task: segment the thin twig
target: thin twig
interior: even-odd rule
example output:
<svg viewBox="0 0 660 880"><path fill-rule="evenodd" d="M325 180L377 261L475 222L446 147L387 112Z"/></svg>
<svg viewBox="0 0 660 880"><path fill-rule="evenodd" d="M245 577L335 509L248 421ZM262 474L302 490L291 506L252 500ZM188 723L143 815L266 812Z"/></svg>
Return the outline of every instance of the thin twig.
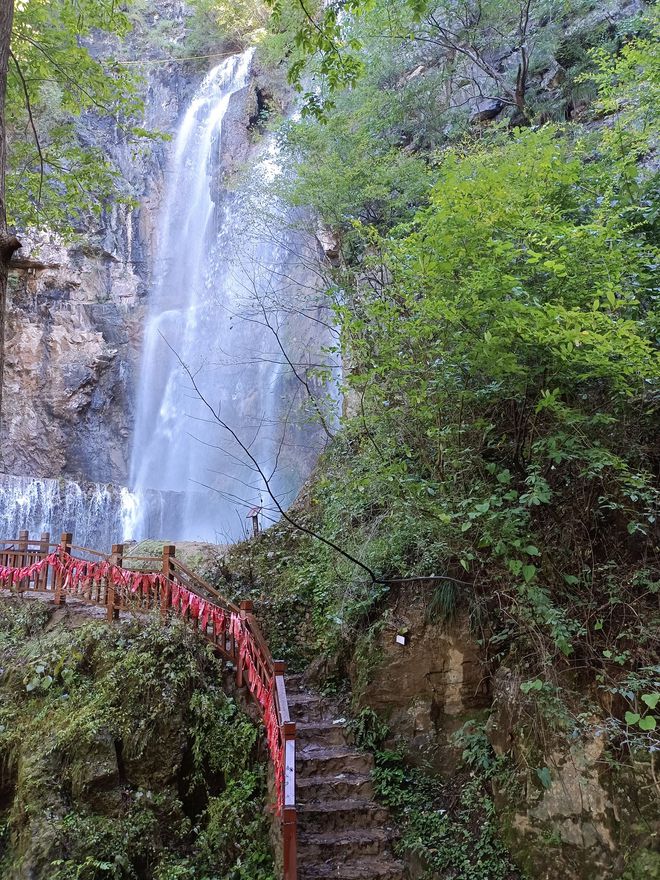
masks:
<svg viewBox="0 0 660 880"><path fill-rule="evenodd" d="M38 133L32 111L31 101L27 84L21 68L17 59L12 50L10 49L9 54L15 65L23 89L28 116L40 162L40 179L37 205L37 209L41 209L42 194L45 171L45 161Z"/></svg>

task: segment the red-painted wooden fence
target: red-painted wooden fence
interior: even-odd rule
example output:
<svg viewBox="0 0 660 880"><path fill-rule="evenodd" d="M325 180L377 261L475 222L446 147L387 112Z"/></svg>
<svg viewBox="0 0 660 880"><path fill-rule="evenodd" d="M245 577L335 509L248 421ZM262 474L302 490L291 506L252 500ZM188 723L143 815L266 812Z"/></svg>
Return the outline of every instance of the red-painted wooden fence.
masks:
<svg viewBox="0 0 660 880"><path fill-rule="evenodd" d="M156 610L165 618L172 613L180 616L213 645L217 653L234 666L238 687L246 687L258 708L265 725L269 754L274 769L277 813L282 831L284 880L297 880L297 828L295 779L296 725L290 720L285 679L286 663L273 660L267 643L254 616L251 602L243 602L238 606L225 599L217 590L197 576L177 559L174 545L165 545L160 557L141 557L126 555L124 545L114 545L110 555L74 545L71 533L62 534L60 544L52 544L46 532L37 540L31 540L27 532L21 532L17 539L0 540L0 586L22 593L33 592L51 594L56 605L64 604L68 596L106 608L108 621L116 620L122 611L143 613Z"/></svg>

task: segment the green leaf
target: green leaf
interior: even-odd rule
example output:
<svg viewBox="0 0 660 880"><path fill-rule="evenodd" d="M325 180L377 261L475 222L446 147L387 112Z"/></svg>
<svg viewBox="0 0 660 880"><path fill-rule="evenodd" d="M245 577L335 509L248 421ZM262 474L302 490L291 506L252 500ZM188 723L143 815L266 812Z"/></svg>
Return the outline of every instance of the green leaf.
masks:
<svg viewBox="0 0 660 880"><path fill-rule="evenodd" d="M550 771L546 766L542 768L536 768L535 772L544 789L549 790L552 784L552 779Z"/></svg>
<svg viewBox="0 0 660 880"><path fill-rule="evenodd" d="M650 708L648 709L654 710L658 704L660 700L660 693L655 693L651 694L643 694L641 698L644 703Z"/></svg>
<svg viewBox="0 0 660 880"><path fill-rule="evenodd" d="M540 552L539 552L538 548L533 545L529 545L524 548L524 552L531 556L540 556Z"/></svg>
<svg viewBox="0 0 660 880"><path fill-rule="evenodd" d="M543 681L537 678L537 679L521 683L520 686L521 691L526 694L530 693L532 691L540 691L543 686Z"/></svg>
<svg viewBox="0 0 660 880"><path fill-rule="evenodd" d="M640 716L638 713L634 713L630 711L626 711L624 718L627 725L635 725L640 720Z"/></svg>
<svg viewBox="0 0 660 880"><path fill-rule="evenodd" d="M522 571L523 576L526 583L530 582L534 578L537 569L535 565L530 564L523 566Z"/></svg>
<svg viewBox="0 0 660 880"><path fill-rule="evenodd" d="M647 715L639 720L638 725L641 730L646 731L656 730L656 718L650 715Z"/></svg>

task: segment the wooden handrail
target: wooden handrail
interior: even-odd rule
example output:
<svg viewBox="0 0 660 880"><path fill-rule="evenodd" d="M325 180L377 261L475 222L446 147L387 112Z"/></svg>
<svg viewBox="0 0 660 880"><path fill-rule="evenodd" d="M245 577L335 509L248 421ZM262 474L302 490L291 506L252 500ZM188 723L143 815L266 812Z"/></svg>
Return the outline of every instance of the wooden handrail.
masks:
<svg viewBox="0 0 660 880"><path fill-rule="evenodd" d="M4 545L9 544L13 545L17 544L22 539L18 538L11 539L0 539L0 553L4 547ZM26 543L30 547L40 548L41 544L41 540L30 540ZM55 548L60 545L57 543L49 543L49 548Z"/></svg>
<svg viewBox="0 0 660 880"><path fill-rule="evenodd" d="M223 597L221 593L207 582L192 571L175 556L172 560L172 565L176 573L183 573L194 584L196 589L204 590L214 596L227 608L239 614L240 608L229 600Z"/></svg>
<svg viewBox="0 0 660 880"><path fill-rule="evenodd" d="M249 600L235 605L177 559L175 545L164 545L162 557L123 557L123 545L114 545L110 555L72 544L72 534L64 532L58 545L49 543L49 533L44 533L39 541L30 540L28 532L22 532L18 539L0 540L0 581L21 592L30 591L51 593L57 605L64 604L67 595L107 608L108 621L118 618L121 611L159 611L165 617L174 611L199 632L219 654L234 665L238 687L245 687L254 700L266 725L268 745L276 776L277 806L282 832L283 860L283 880L297 880L296 725L290 718L285 678L286 664L273 658ZM152 562L150 569L131 569L130 562ZM82 558L76 554L94 557L96 561Z"/></svg>
<svg viewBox="0 0 660 880"><path fill-rule="evenodd" d="M71 544L70 551L75 551L99 558L100 559L107 560L110 558L109 555L92 549Z"/></svg>
<svg viewBox="0 0 660 880"><path fill-rule="evenodd" d="M151 562L156 566L160 564L162 557L160 556L136 556L129 554L124 557L124 561L139 562Z"/></svg>

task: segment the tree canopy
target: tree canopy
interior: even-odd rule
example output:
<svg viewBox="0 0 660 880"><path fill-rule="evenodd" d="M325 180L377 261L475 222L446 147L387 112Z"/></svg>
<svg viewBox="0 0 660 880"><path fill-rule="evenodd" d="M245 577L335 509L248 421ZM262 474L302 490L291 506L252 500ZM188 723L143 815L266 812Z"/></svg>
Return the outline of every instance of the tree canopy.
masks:
<svg viewBox="0 0 660 880"><path fill-rule="evenodd" d="M93 136L91 120L86 132L81 120L88 116L106 120L119 139L131 140L147 134L137 126L142 107L136 78L132 70L113 60L113 38L125 38L132 26L129 18L112 0L65 0L55 3L43 0L16 3L11 42L6 114L9 143L8 188L9 221L23 227L30 225L68 228L82 212L87 216L98 214L111 193L121 192L118 176L107 154Z"/></svg>

